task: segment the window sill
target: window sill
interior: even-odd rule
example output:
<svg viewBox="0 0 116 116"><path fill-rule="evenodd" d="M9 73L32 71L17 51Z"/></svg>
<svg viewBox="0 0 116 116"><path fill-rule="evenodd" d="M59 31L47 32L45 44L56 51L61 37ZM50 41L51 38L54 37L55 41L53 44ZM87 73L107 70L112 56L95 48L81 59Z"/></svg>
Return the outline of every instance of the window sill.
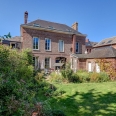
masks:
<svg viewBox="0 0 116 116"><path fill-rule="evenodd" d="M33 51L41 51L38 49L33 49Z"/></svg>
<svg viewBox="0 0 116 116"><path fill-rule="evenodd" d="M51 52L51 50L44 50L47 52Z"/></svg>
<svg viewBox="0 0 116 116"><path fill-rule="evenodd" d="M64 53L64 51L61 52L60 50L59 53Z"/></svg>

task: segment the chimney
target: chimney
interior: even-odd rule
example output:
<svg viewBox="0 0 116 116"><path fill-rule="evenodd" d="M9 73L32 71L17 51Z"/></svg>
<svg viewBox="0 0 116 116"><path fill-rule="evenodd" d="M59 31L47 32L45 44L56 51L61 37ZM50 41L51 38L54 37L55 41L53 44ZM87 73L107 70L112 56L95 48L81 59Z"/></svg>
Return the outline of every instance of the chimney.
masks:
<svg viewBox="0 0 116 116"><path fill-rule="evenodd" d="M24 14L24 24L27 24L28 14L27 10Z"/></svg>
<svg viewBox="0 0 116 116"><path fill-rule="evenodd" d="M89 41L89 39L86 39L85 42L88 43Z"/></svg>
<svg viewBox="0 0 116 116"><path fill-rule="evenodd" d="M78 23L76 21L72 26L73 29L77 31L78 31Z"/></svg>

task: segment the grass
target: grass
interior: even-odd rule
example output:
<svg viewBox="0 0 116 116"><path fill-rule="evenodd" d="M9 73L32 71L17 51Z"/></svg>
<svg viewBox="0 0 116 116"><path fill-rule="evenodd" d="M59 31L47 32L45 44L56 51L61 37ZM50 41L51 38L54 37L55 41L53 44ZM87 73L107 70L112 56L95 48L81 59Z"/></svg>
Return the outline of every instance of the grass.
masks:
<svg viewBox="0 0 116 116"><path fill-rule="evenodd" d="M50 104L53 109L59 109L65 112L66 116L115 116L116 114L116 82L106 82L102 83L85 83L75 84L71 83L65 84L52 84L55 85L57 88L58 89L54 92L57 93L61 93L63 90L63 94L58 94L57 96L53 95L54 96L49 97L49 99L44 97L43 100L47 99L47 100Z"/></svg>

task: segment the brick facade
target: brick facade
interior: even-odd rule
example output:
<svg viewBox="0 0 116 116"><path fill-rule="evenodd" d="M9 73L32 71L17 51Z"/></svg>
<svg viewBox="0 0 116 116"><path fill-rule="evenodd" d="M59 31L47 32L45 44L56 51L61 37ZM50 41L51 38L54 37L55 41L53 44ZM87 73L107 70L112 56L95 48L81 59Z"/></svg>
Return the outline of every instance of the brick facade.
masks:
<svg viewBox="0 0 116 116"><path fill-rule="evenodd" d="M27 48L31 49L34 56L39 57L39 65L41 65L42 60L44 63L45 58L48 57L50 58L51 62L51 68L55 69L55 67L53 66L55 62L56 57L65 57L67 62L70 62L70 58L71 48L73 49L76 47L74 47L76 43L74 42L78 42L79 44L79 53L81 54L85 52L85 37L83 36L73 35L71 34L67 34L52 32L43 30L33 29L22 27L21 28L21 32L23 39L23 47L22 47L23 49ZM40 41L39 42L39 50L33 50L33 37L38 37ZM45 38L47 38L51 39L51 51L46 51L45 48ZM59 52L58 49L58 44L59 40L63 40L64 42L64 52ZM73 37L75 36L75 40L73 43ZM73 51L75 52L74 49Z"/></svg>

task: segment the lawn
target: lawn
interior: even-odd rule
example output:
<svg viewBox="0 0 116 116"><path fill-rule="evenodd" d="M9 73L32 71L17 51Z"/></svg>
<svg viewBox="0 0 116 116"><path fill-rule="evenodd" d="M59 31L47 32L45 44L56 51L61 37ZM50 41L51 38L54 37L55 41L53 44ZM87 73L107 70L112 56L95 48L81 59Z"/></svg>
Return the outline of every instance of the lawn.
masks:
<svg viewBox="0 0 116 116"><path fill-rule="evenodd" d="M63 93L61 94L56 95L58 96L53 95L46 101L50 103L52 108L57 109L59 109L65 112L66 116L116 116L116 82L106 82L104 83L90 83L72 84L74 83L66 84L57 84L53 83L53 85L55 85L57 89L55 92L56 93Z"/></svg>

